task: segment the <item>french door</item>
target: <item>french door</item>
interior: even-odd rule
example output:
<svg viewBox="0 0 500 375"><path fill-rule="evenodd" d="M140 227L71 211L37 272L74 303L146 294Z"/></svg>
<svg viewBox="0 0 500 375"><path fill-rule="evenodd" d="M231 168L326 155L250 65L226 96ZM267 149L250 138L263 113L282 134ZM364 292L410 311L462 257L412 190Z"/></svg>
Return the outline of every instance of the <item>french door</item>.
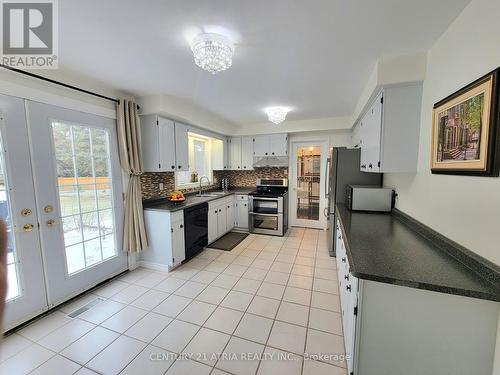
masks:
<svg viewBox="0 0 500 375"><path fill-rule="evenodd" d="M19 143L26 149L27 156L23 179L33 198L31 202L27 202L17 189L9 190L8 201L17 203L11 205L12 221L15 229L12 238L30 237L36 246L25 246L20 241L15 247L15 262L21 293L17 298L9 298L7 305L7 327L13 326L45 309L55 306L127 268L127 257L121 250L123 211L121 178L116 140L115 120L34 102L17 99L21 102L25 120L25 135L19 134L16 142L12 142L12 152L18 152ZM22 300L32 301L31 288L39 288L43 289L37 291L39 297L37 309L19 314L15 314L21 308ZM5 121L6 134L20 132L14 128L13 122ZM13 161L8 146L5 155L6 171ZM30 267L39 270L34 274L27 271ZM31 215L23 216L25 208L31 211ZM34 227L24 227L25 221ZM21 282L30 277L30 282Z"/></svg>
<svg viewBox="0 0 500 375"><path fill-rule="evenodd" d="M305 227L326 229L326 220L322 212L328 204L325 198L325 188L326 176L325 172L327 159L328 145L326 141L319 141L317 142L296 142L292 143L292 153L290 187L290 211L291 225Z"/></svg>

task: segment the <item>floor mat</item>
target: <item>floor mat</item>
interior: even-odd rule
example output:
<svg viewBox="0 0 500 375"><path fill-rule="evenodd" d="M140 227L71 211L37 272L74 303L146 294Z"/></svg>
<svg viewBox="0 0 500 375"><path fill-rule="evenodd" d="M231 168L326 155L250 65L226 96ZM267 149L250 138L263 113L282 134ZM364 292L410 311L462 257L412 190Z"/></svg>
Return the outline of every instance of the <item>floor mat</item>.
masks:
<svg viewBox="0 0 500 375"><path fill-rule="evenodd" d="M234 232L229 232L219 239L208 246L210 248L218 249L228 251L232 250L235 247L249 235L248 233Z"/></svg>

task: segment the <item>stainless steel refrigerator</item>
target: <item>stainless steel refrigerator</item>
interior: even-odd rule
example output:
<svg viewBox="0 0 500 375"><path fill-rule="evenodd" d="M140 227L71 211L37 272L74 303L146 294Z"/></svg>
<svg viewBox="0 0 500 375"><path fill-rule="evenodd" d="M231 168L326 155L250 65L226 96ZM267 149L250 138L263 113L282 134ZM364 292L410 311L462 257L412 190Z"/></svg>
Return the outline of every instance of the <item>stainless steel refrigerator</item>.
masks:
<svg viewBox="0 0 500 375"><path fill-rule="evenodd" d="M346 185L350 184L371 185L376 185L381 186L382 182L382 174L378 173L361 172L360 167L361 149L350 149L342 147L331 149L327 164L327 179L328 185L326 191L328 202L328 206L325 210L325 215L328 221L328 248L331 256L335 256L335 240L336 232L335 203L345 203L345 197Z"/></svg>

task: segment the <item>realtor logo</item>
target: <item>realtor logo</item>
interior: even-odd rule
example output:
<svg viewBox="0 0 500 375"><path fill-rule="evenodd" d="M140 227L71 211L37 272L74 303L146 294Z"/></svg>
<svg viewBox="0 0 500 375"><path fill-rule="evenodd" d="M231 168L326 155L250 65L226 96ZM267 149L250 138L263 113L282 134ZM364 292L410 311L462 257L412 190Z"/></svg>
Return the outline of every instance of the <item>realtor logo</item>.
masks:
<svg viewBox="0 0 500 375"><path fill-rule="evenodd" d="M2 26L1 30L2 34L1 39L2 44L1 51L1 63L5 65L22 69L56 69L58 60L57 51L58 47L57 32L57 0L33 0L26 2L19 0L1 0L1 14Z"/></svg>

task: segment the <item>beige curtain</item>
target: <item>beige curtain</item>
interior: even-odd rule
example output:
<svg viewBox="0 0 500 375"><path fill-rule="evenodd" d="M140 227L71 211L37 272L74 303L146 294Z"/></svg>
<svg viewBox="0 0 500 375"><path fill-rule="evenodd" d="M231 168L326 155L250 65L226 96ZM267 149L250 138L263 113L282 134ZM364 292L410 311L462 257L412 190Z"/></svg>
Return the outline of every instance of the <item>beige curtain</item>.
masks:
<svg viewBox="0 0 500 375"><path fill-rule="evenodd" d="M123 250L126 252L138 252L143 250L148 247L144 222L140 177L143 171L143 165L141 143L141 136L140 123L137 104L131 101L120 99L117 105L117 129L120 163L123 169L129 176L129 180L125 200L125 213L123 243Z"/></svg>

